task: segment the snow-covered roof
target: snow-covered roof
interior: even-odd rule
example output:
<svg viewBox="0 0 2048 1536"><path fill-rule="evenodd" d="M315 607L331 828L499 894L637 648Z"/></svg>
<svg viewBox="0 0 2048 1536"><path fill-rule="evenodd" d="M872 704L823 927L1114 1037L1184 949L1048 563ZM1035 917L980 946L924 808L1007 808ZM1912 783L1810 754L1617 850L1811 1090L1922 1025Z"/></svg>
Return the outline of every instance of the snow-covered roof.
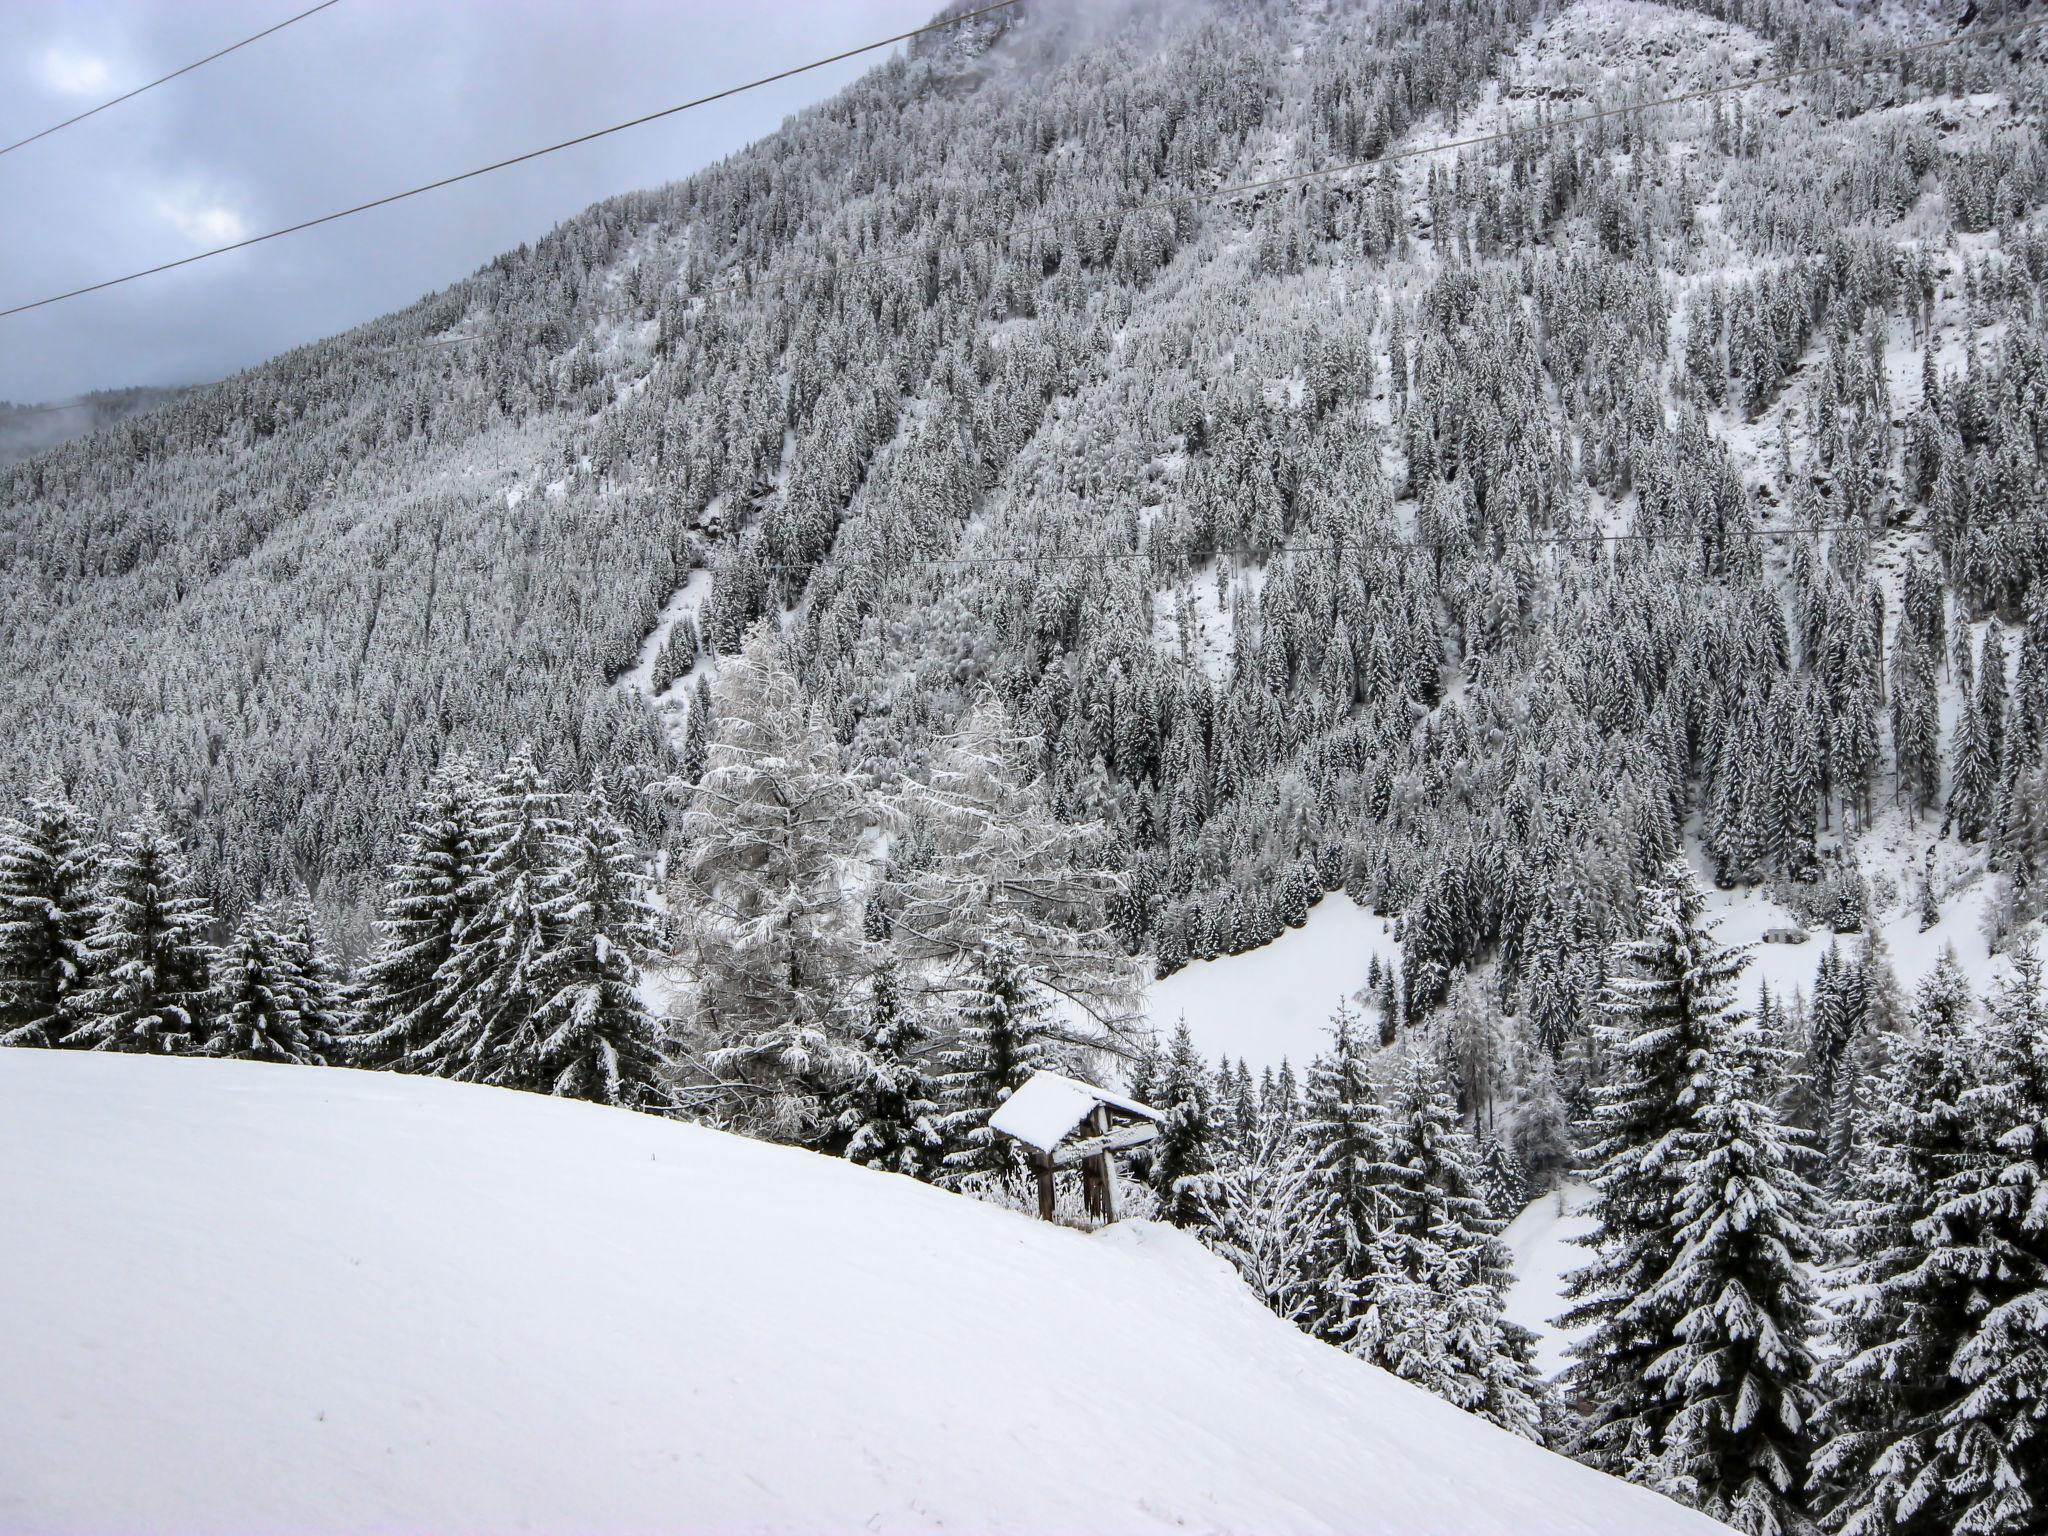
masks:
<svg viewBox="0 0 2048 1536"><path fill-rule="evenodd" d="M1043 1070L1037 1072L997 1108L989 1123L994 1130L1044 1152L1050 1152L1101 1104L1155 1123L1161 1119L1159 1112L1137 1101L1057 1073Z"/></svg>

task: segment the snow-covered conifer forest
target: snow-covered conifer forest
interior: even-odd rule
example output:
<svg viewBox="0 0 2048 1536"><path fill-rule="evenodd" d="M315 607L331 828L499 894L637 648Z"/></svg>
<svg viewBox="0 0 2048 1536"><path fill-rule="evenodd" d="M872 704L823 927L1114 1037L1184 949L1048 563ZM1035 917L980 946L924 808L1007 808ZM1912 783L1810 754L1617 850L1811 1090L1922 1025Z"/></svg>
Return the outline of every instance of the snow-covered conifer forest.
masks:
<svg viewBox="0 0 2048 1536"><path fill-rule="evenodd" d="M573 1097L741 1132L1033 1211L1018 1151L988 1116L1039 1067L1113 1083L1165 1115L1127 1202L1200 1238L1279 1317L1488 1421L1756 1535L2035 1532L2048 1523L2048 998L2048 33L2023 5L1910 0L1029 0L925 39L756 146L683 182L606 202L413 307L0 469L0 1043L382 1069ZM1314 1051L1265 1049L1259 988L1234 990L1228 1046L1161 1006L1277 954L1344 909ZM1573 1200L1585 1240L1534 1314L1517 1305L1516 1214Z"/></svg>

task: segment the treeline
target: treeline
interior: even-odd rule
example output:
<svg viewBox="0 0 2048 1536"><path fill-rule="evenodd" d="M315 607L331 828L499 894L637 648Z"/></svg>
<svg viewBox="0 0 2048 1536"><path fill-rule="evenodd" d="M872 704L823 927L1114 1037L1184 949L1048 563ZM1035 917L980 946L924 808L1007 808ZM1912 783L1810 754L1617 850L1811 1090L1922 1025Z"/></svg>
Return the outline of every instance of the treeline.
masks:
<svg viewBox="0 0 2048 1536"><path fill-rule="evenodd" d="M1641 894L1635 933L1612 946L1590 1020L1602 1074L1568 1115L1552 1089L1535 1093L1514 1136L1474 1091L1475 1031L1448 1011L1383 1050L1346 1010L1302 1086L1286 1065L1256 1081L1241 1067L1205 1068L1184 1030L1142 1062L1134 1087L1166 1116L1147 1160L1159 1217L1192 1228L1228 1259L1277 1314L1509 1428L1699 1508L1751 1536L1809 1532L2035 1531L2048 1507L2048 1458L2031 1408L2045 1384L2039 1334L2047 1302L2048 995L2038 954L2019 952L2012 977L1980 1005L1951 955L1906 1000L1880 950L1825 958L1809 1008L1764 996L1754 1015L1738 1004L1746 955L1717 941L1698 879L1681 859L1665 866ZM1588 1262L1571 1276L1559 1324L1579 1332L1568 1371L1548 1386L1529 1371L1529 1337L1499 1315L1508 1262L1496 1237L1504 1221L1569 1168L1593 1183ZM1557 1066L1537 1047L1521 1078L1548 1081Z"/></svg>

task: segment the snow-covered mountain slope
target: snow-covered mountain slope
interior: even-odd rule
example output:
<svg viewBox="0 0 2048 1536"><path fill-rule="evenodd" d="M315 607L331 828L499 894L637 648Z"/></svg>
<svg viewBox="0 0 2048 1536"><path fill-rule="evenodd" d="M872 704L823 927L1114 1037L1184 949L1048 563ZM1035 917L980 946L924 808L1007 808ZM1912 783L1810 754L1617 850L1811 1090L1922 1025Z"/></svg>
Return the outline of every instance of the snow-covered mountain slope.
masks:
<svg viewBox="0 0 2048 1536"><path fill-rule="evenodd" d="M1088 1236L824 1158L622 1112L425 1080L223 1062L0 1051L0 1527L40 1531L1089 1531L1707 1533L1705 1519L1517 1440L1300 1334L1260 1309L1223 1265L1172 1229L1134 1222Z"/></svg>
<svg viewBox="0 0 2048 1536"><path fill-rule="evenodd" d="M1335 892L1313 907L1304 926L1246 954L1193 962L1150 986L1146 1005L1153 1024L1167 1031L1184 1018L1205 1059L1245 1060L1255 1072L1288 1061L1299 1071L1328 1047L1332 1014L1343 1003L1357 1008L1375 956L1385 965L1398 962L1399 946L1392 937L1393 920L1373 913Z"/></svg>

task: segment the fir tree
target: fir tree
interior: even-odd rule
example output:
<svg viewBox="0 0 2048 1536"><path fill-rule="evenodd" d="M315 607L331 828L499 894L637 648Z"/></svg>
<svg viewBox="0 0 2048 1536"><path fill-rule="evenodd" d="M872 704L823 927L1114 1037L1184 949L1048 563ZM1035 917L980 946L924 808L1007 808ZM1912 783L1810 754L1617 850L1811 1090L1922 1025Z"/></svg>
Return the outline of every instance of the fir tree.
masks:
<svg viewBox="0 0 2048 1536"><path fill-rule="evenodd" d="M289 943L277 930L271 910L261 905L249 908L216 958L209 1033L200 1048L201 1054L237 1059L318 1065L322 1058L307 1031L300 1005L300 990L289 952Z"/></svg>
<svg viewBox="0 0 2048 1536"><path fill-rule="evenodd" d="M172 1054L191 1052L207 1033L210 950L205 936L214 919L203 901L189 892L186 864L176 843L153 808L137 815L124 830L102 868L95 899L97 916L86 947L87 985L77 1000L76 1026L63 1043L99 1050Z"/></svg>
<svg viewBox="0 0 2048 1536"><path fill-rule="evenodd" d="M1641 937L1617 944L1605 1004L1608 1019L1595 1030L1613 1076L1596 1091L1589 1151L1596 1194L1591 1203L1593 1262L1570 1277L1564 1326L1585 1329L1565 1381L1586 1408L1574 1453L1601 1470L1642 1482L1653 1478L1675 1406L1648 1373L1669 1347L1682 1314L1677 1299L1657 1286L1679 1255L1681 1172L1696 1142L1697 1069L1721 1030L1745 956L1716 943L1707 917L1705 895L1683 860L1673 860L1641 894Z"/></svg>
<svg viewBox="0 0 2048 1536"><path fill-rule="evenodd" d="M1039 1069L1061 1071L1068 1065L1062 1049L1050 1036L1045 1005L1027 966L1001 943L977 956L973 990L967 996L955 1037L939 1053L937 1079L942 1116L939 1128L948 1150L944 1157L945 1181L952 1185L976 1175L1010 1175L1022 1168L1014 1145L987 1124L996 1109Z"/></svg>
<svg viewBox="0 0 2048 1536"><path fill-rule="evenodd" d="M475 911L480 853L480 788L470 761L456 757L441 766L430 781L387 883L376 948L360 976L358 1030L348 1043L347 1059L361 1067L420 1070L413 1053L440 1036L448 1024L440 983L461 934Z"/></svg>
<svg viewBox="0 0 2048 1536"><path fill-rule="evenodd" d="M1150 1180L1159 1198L1159 1218L1182 1228L1206 1228L1213 1225L1217 1200L1215 1098L1184 1018L1176 1025L1152 1102L1162 1115L1159 1137L1152 1145Z"/></svg>
<svg viewBox="0 0 2048 1536"><path fill-rule="evenodd" d="M1693 1134L1686 1139L1676 1208L1678 1253L1649 1298L1650 1310L1677 1316L1671 1349L1649 1367L1648 1377L1673 1407L1658 1460L1658 1481L1666 1490L1750 1536L1777 1536L1809 1529L1807 1474L1817 1396L1811 1347L1818 1312L1809 1271L1818 1247L1813 1227L1819 1200L1798 1166L1812 1155L1778 1119L1769 1102L1768 1085L1784 1066L1784 1052L1756 1025L1728 1011L1701 1055L1693 1084Z"/></svg>
<svg viewBox="0 0 2048 1536"><path fill-rule="evenodd" d="M937 1090L921 1061L930 1040L930 1030L906 996L898 968L887 964L873 975L854 1036L855 1050L850 1068L832 1096L829 1119L849 1161L915 1178L930 1179L936 1172L943 1147Z"/></svg>
<svg viewBox="0 0 2048 1536"><path fill-rule="evenodd" d="M638 957L653 950L656 921L639 858L624 827L613 818L601 783L594 782L563 845L558 889L547 916L555 944L530 1024L516 1037L509 1060L495 1079L511 1086L529 1086L562 1096L627 1107L645 1107L655 1096L667 1062L661 1032L640 998Z"/></svg>
<svg viewBox="0 0 2048 1536"><path fill-rule="evenodd" d="M98 853L93 844L91 824L52 787L25 801L21 819L0 818L0 1045L56 1046L76 1028L75 1007L87 979L87 942L96 918L94 888Z"/></svg>

